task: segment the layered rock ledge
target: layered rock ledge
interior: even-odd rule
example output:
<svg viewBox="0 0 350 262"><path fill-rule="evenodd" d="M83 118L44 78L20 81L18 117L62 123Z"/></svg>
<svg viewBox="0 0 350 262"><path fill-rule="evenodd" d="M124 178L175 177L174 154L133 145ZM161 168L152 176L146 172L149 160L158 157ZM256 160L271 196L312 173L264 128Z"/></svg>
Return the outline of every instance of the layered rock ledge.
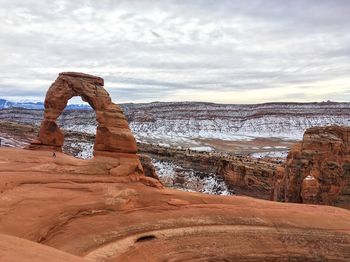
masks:
<svg viewBox="0 0 350 262"><path fill-rule="evenodd" d="M329 126L325 127L316 127L307 129L303 136L303 140L292 148L288 155L284 170L276 178L273 195L272 198L277 201L288 202L316 204L333 205L350 209L350 127L338 126Z"/></svg>

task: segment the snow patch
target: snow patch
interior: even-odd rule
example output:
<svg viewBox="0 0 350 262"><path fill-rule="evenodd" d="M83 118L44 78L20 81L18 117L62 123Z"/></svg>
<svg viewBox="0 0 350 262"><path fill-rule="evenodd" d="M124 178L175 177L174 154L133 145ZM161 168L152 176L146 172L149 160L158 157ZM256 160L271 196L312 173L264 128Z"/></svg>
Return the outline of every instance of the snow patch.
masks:
<svg viewBox="0 0 350 262"><path fill-rule="evenodd" d="M171 147L169 144L165 143L158 143L159 146L166 147Z"/></svg>
<svg viewBox="0 0 350 262"><path fill-rule="evenodd" d="M214 149L212 147L206 146L202 146L200 147L191 147L190 149L194 151L203 152L212 152Z"/></svg>
<svg viewBox="0 0 350 262"><path fill-rule="evenodd" d="M70 146L78 152L75 156L75 157L83 159L89 159L93 158L93 144L88 142L75 142L70 144Z"/></svg>
<svg viewBox="0 0 350 262"><path fill-rule="evenodd" d="M308 176L303 179L306 180L316 180L315 177L314 177L310 175L308 175Z"/></svg>
<svg viewBox="0 0 350 262"><path fill-rule="evenodd" d="M251 154L250 156L256 158L268 158L266 157L273 158L286 158L288 154L288 151L270 151L268 152L259 152Z"/></svg>
<svg viewBox="0 0 350 262"><path fill-rule="evenodd" d="M178 189L185 191L207 193L205 194L226 195L231 195L231 193L228 189L224 181L213 174L202 176L194 171L189 169L185 169L171 162L165 161L161 161L153 159L152 161L158 175L160 179L166 186Z"/></svg>

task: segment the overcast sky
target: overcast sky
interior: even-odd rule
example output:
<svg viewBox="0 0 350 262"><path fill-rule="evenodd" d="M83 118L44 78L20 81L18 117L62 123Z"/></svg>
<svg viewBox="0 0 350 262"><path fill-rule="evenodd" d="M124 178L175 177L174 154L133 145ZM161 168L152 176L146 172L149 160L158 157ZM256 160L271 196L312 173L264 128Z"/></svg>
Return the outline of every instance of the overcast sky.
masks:
<svg viewBox="0 0 350 262"><path fill-rule="evenodd" d="M61 71L79 71L104 77L106 87L115 102L187 101L206 101L224 103L253 103L275 101L320 101L325 100L350 101L350 0L237 0L150 1L76 0L72 1L58 0L53 1L35 0L0 0L0 97L12 99L28 99L43 100L47 89Z"/></svg>

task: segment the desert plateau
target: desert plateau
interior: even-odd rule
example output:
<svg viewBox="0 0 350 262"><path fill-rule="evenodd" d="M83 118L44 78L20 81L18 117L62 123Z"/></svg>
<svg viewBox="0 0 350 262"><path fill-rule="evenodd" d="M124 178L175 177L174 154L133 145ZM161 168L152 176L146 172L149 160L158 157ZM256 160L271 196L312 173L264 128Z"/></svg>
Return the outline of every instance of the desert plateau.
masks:
<svg viewBox="0 0 350 262"><path fill-rule="evenodd" d="M0 262L282 262L350 262L350 0L219 0L122 0L118 1L66 0L0 0Z"/></svg>

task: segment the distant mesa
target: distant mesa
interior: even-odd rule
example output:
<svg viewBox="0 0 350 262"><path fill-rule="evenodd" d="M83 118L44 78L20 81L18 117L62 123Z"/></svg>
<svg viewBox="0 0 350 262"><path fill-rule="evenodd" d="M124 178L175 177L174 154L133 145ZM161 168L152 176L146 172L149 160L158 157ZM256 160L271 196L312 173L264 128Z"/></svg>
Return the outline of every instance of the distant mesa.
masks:
<svg viewBox="0 0 350 262"><path fill-rule="evenodd" d="M41 124L38 139L32 142L30 148L33 149L43 149L61 151L64 141L64 135L58 126L56 121L66 107L68 100L75 96L79 96L95 110L97 123L98 123L94 148L94 155L105 155L109 152L114 153L121 153L136 154L137 148L135 139L129 128L128 123L121 108L116 104L112 102L109 94L104 88L104 80L100 77L82 73L73 72L60 73L58 77L50 87L47 92L45 100L45 111L44 118Z"/></svg>

